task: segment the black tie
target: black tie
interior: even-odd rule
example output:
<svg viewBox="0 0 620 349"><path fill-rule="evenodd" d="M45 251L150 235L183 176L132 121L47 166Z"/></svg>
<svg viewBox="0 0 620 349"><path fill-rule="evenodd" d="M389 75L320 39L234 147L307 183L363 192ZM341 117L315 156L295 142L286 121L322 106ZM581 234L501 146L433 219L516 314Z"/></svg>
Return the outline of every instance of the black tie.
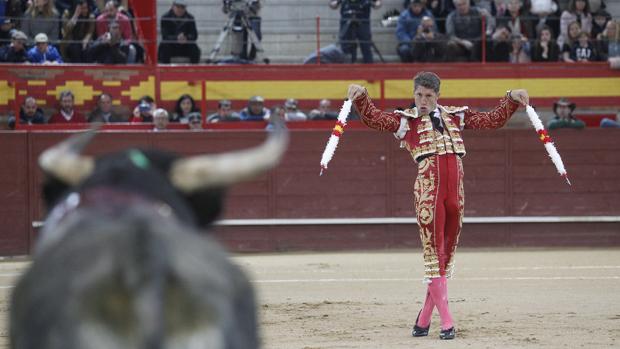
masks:
<svg viewBox="0 0 620 349"><path fill-rule="evenodd" d="M439 132L443 134L443 127L441 123L441 121L438 117L434 117L435 112L433 111L431 111L429 115L433 124L434 128L435 129L439 131Z"/></svg>

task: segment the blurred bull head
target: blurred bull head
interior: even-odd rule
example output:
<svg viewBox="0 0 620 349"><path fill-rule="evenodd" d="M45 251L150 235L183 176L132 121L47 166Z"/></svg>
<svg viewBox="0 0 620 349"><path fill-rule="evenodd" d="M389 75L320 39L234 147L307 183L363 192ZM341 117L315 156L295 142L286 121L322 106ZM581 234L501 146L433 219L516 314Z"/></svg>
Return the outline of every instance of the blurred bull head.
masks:
<svg viewBox="0 0 620 349"><path fill-rule="evenodd" d="M10 348L18 349L257 349L259 344L254 295L250 282L241 269L230 261L226 252L211 236L199 233L201 227L212 222L220 211L223 189L232 184L255 176L275 166L284 152L288 141L288 132L279 120L263 144L250 149L215 155L203 155L183 158L159 151L130 150L94 159L79 153L95 135L93 131L75 136L45 151L39 158L40 166L50 178L44 189L47 203L52 206L31 265L18 282L11 299L10 330Z"/></svg>

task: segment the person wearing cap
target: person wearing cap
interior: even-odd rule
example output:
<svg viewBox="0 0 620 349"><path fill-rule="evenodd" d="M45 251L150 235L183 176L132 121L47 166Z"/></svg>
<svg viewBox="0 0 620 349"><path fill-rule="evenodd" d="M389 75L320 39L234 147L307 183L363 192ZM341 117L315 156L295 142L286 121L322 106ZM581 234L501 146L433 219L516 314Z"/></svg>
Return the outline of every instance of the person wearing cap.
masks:
<svg viewBox="0 0 620 349"><path fill-rule="evenodd" d="M409 5L409 7L402 11L398 18L396 30L396 37L398 41L398 45L397 52L402 62L413 62L413 42L423 17L428 17L433 18L432 13L424 7L425 5L422 0L412 0Z"/></svg>
<svg viewBox="0 0 620 349"><path fill-rule="evenodd" d="M298 100L290 98L285 101L284 106L285 113L284 114L284 121L305 121L308 119L306 114L298 109Z"/></svg>
<svg viewBox="0 0 620 349"><path fill-rule="evenodd" d="M349 85L348 96L359 115L363 124L379 131L392 132L403 148L410 154L418 169L414 185L414 202L422 246L422 257L420 261L424 271L423 281L427 286L423 305L415 321L412 333L414 337L428 336L433 310L437 307L440 317L440 339L454 339L456 335L455 326L449 309L448 292L448 280L454 272L455 256L463 221L464 197L463 164L461 158L467 154L462 134L463 129L497 129L503 126L521 105L529 105L529 95L525 89L508 90L491 111L482 112L465 107L443 106L438 103L441 82L439 76L432 72L420 72L413 78L413 98L416 105L408 109L391 112L383 111L375 107L366 90L363 86L353 84Z"/></svg>
<svg viewBox="0 0 620 349"><path fill-rule="evenodd" d="M12 33L10 45L4 46L0 49L0 62L13 63L23 63L28 61L27 53L26 48L26 42L28 41L28 37L22 32L15 29Z"/></svg>
<svg viewBox="0 0 620 349"><path fill-rule="evenodd" d="M85 117L80 113L74 109L75 96L72 92L68 90L63 90L60 94L59 98L60 110L56 113L52 115L48 121L48 123L64 124L81 123L86 123L87 121Z"/></svg>
<svg viewBox="0 0 620 349"><path fill-rule="evenodd" d="M160 23L161 29L162 41L159 46L158 58L159 63L170 64L172 56L179 56L188 58L192 64L199 63L201 51L196 42L198 34L194 17L187 10L187 5L185 0L174 0L171 9L162 16Z"/></svg>
<svg viewBox="0 0 620 349"><path fill-rule="evenodd" d="M64 63L62 58L59 52L54 46L50 44L47 35L44 33L40 33L35 36L35 46L28 50L27 53L28 61L31 63L40 63L44 64L55 63Z"/></svg>
<svg viewBox="0 0 620 349"><path fill-rule="evenodd" d="M20 29L30 38L31 38L40 33L45 33L47 38L56 43L60 38L60 21L59 14L54 5L54 0L34 0L30 2L30 7L25 12L21 20Z"/></svg>
<svg viewBox="0 0 620 349"><path fill-rule="evenodd" d="M260 96L252 96L248 101L248 106L240 111L240 119L243 121L264 121L269 119L270 114L270 110L264 106L264 98Z"/></svg>
<svg viewBox="0 0 620 349"><path fill-rule="evenodd" d="M581 129L585 128L585 123L580 120L575 118L572 114L576 107L576 104L571 102L565 98L561 98L553 104L554 117L548 124L547 128L550 130L562 128L566 128Z"/></svg>
<svg viewBox="0 0 620 349"><path fill-rule="evenodd" d="M240 115L232 110L232 105L231 101L227 100L220 100L218 103L218 108L216 112L212 114L207 117L207 123L226 122L231 122L240 121Z"/></svg>
<svg viewBox="0 0 620 349"><path fill-rule="evenodd" d="M191 112L188 116L188 125L189 129L193 131L197 131L202 130L202 116L200 112Z"/></svg>

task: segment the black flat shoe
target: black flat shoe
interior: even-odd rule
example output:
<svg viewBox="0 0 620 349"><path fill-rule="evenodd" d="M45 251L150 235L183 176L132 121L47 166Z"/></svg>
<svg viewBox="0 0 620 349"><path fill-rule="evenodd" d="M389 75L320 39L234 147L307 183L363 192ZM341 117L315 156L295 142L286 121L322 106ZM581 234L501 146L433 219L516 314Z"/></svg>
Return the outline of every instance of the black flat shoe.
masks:
<svg viewBox="0 0 620 349"><path fill-rule="evenodd" d="M456 328L452 327L449 329L445 330L441 330L440 333L439 338L442 340L450 340L455 338L455 329Z"/></svg>
<svg viewBox="0 0 620 349"><path fill-rule="evenodd" d="M424 328L418 326L417 324L421 311L420 311L416 319L416 321L412 331L412 336L415 337L420 337L427 336L430 328L430 323L428 327Z"/></svg>

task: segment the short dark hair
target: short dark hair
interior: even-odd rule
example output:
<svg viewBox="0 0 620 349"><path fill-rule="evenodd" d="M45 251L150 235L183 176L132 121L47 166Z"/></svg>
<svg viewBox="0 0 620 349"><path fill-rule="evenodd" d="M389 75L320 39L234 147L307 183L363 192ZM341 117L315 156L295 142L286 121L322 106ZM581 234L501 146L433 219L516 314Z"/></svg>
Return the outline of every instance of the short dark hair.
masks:
<svg viewBox="0 0 620 349"><path fill-rule="evenodd" d="M59 100L61 100L66 97L71 97L73 101L75 98L74 94L69 90L62 90L59 96Z"/></svg>
<svg viewBox="0 0 620 349"><path fill-rule="evenodd" d="M419 86L434 90L437 93L439 93L440 87L440 80L439 76L432 72L426 72L422 71L415 75L414 79L414 91Z"/></svg>

